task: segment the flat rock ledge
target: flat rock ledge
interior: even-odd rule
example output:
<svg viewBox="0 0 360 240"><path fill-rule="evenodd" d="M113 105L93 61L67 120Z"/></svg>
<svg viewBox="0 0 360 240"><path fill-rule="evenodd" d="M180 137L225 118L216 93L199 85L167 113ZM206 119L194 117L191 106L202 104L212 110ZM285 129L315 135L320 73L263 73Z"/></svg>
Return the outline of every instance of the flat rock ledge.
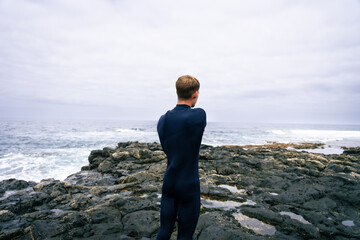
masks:
<svg viewBox="0 0 360 240"><path fill-rule="evenodd" d="M311 153L297 149L320 147L315 144L291 145L270 143L262 146L224 146L214 147L202 144L199 159L199 169L201 185L201 213L194 238L203 240L246 239L360 239L360 221L359 217L360 195L360 148L346 148L343 154L329 155ZM63 181L48 179L43 180L39 183L13 179L0 181L0 239L110 239L155 239L159 226L159 218L162 178L166 168L166 156L158 143L121 142L117 147L91 151L89 158L89 165L82 167L81 171L70 176ZM177 226L171 239L176 239Z"/></svg>

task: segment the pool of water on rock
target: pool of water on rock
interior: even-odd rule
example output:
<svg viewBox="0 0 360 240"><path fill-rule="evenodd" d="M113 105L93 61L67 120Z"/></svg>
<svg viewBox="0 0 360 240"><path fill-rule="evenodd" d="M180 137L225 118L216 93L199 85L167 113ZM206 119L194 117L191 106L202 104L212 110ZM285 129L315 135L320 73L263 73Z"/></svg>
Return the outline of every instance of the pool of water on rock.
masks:
<svg viewBox="0 0 360 240"><path fill-rule="evenodd" d="M224 210L228 210L235 209L241 206L246 205L250 205L252 206L256 204L256 203L251 200L247 200L246 202L238 202L229 200L223 201L215 200L208 198L201 198L202 205L206 208L219 208Z"/></svg>
<svg viewBox="0 0 360 240"><path fill-rule="evenodd" d="M292 219L298 220L299 221L304 224L311 224L311 223L307 221L300 215L294 214L296 213L281 211L280 214L282 215L286 215L290 217Z"/></svg>
<svg viewBox="0 0 360 240"><path fill-rule="evenodd" d="M242 226L252 230L258 234L263 235L269 235L271 236L275 234L276 230L274 226L267 224L257 219L248 217L240 212L240 207L244 205L248 205L253 206L257 204L251 200L247 200L244 202L239 202L227 200L223 201L212 199L208 197L202 197L201 200L202 206L206 208L216 208L221 209L226 211L235 209L239 210L235 213L233 213L234 218L239 222ZM235 186L225 185L218 185L218 187L226 188L227 189L234 193L242 193L246 191L243 189L239 189ZM161 194L158 193L156 197L161 198ZM160 201L156 204L160 205Z"/></svg>
<svg viewBox="0 0 360 240"><path fill-rule="evenodd" d="M339 147L326 147L322 148L308 149L296 149L289 147L288 146L287 150L294 150L299 152L306 151L304 152L314 153L318 153L327 155L334 154L341 154L345 151Z"/></svg>
<svg viewBox="0 0 360 240"><path fill-rule="evenodd" d="M275 196L280 195L277 193L273 192L269 192L269 194Z"/></svg>
<svg viewBox="0 0 360 240"><path fill-rule="evenodd" d="M237 212L232 214L234 217L242 226L252 230L256 233L262 235L269 235L271 236L275 234L276 230L274 226L267 224L257 219L248 217L240 212L240 207L244 205L246 205L253 206L257 204L255 202L251 200L247 200L244 202L239 202L227 200L225 201L214 200L210 198L201 198L202 205L206 208L219 208L226 211L234 209L237 209ZM233 191L236 189L232 189ZM226 186L228 185L223 185Z"/></svg>
<svg viewBox="0 0 360 240"><path fill-rule="evenodd" d="M218 185L218 187L224 188L229 190L230 192L235 193L243 193L247 190L243 189L241 189L236 186L224 185L223 183L222 185Z"/></svg>
<svg viewBox="0 0 360 240"><path fill-rule="evenodd" d="M342 220L342 224L345 226L347 226L351 227L355 226L354 221L350 220L344 220L343 222Z"/></svg>
<svg viewBox="0 0 360 240"><path fill-rule="evenodd" d="M273 226L265 223L255 218L251 218L239 212L233 214L234 218L244 227L248 228L252 230L256 233L262 235L269 235L271 236L275 234L276 230L277 229Z"/></svg>

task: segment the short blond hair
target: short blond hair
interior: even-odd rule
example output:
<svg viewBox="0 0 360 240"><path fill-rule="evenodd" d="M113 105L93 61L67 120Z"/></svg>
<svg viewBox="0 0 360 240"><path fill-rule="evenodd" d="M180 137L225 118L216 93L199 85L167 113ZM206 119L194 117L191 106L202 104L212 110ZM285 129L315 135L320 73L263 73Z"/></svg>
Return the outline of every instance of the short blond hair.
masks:
<svg viewBox="0 0 360 240"><path fill-rule="evenodd" d="M178 98L183 100L190 99L193 94L200 89L200 84L198 80L194 77L190 75L184 75L180 77L179 77L177 81L176 82L176 87Z"/></svg>

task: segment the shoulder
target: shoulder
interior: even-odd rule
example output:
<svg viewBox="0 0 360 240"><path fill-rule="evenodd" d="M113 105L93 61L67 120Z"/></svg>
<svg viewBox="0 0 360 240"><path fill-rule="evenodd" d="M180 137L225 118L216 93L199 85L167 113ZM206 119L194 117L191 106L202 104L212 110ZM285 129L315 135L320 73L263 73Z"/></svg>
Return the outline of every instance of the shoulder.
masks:
<svg viewBox="0 0 360 240"><path fill-rule="evenodd" d="M161 116L160 117L158 121L157 126L159 129L160 125L162 125L165 119L166 114L164 114Z"/></svg>
<svg viewBox="0 0 360 240"><path fill-rule="evenodd" d="M165 114L161 115L158 121L163 121L165 117Z"/></svg>
<svg viewBox="0 0 360 240"><path fill-rule="evenodd" d="M204 109L200 108L193 108L192 111L197 114L201 116L206 118L206 113Z"/></svg>
<svg viewBox="0 0 360 240"><path fill-rule="evenodd" d="M192 114L191 121L193 123L194 123L203 125L204 128L206 125L207 120L206 119L206 113L204 109L200 108L195 108L191 109Z"/></svg>

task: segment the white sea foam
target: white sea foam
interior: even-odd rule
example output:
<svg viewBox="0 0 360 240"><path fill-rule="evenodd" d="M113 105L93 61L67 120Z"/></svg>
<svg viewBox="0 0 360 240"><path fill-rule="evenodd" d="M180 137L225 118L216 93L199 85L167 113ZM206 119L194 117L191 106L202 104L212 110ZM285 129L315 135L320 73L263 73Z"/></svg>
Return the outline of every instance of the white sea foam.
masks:
<svg viewBox="0 0 360 240"><path fill-rule="evenodd" d="M88 164L87 158L91 150L107 147L116 147L118 142L136 141L143 142L159 142L156 130L156 121L143 122L105 121L71 121L67 122L59 121L8 121L0 120L0 180L14 178L37 181L47 178L64 179L69 175L80 171L81 167ZM217 123L209 122L205 130L202 143L215 146L222 145L266 144L268 140L286 143L291 142L297 143L306 141L323 142L330 146L328 150L341 152L340 146L360 146L360 126L318 126L296 125L249 125L230 123Z"/></svg>
<svg viewBox="0 0 360 240"><path fill-rule="evenodd" d="M30 193L30 195L32 191L33 193L33 188L31 187L27 187L27 188L19 190L10 190L6 191L2 197L0 197L0 201L2 201L7 198L17 193L22 191L25 192L23 191Z"/></svg>
<svg viewBox="0 0 360 240"><path fill-rule="evenodd" d="M285 131L281 130L272 130L271 132L276 135L284 135L287 133Z"/></svg>
<svg viewBox="0 0 360 240"><path fill-rule="evenodd" d="M325 130L305 129L294 129L289 132L295 136L301 138L305 141L318 141L325 142L334 141L338 141L342 140L346 138L351 138L360 139L360 131L353 131L333 130Z"/></svg>
<svg viewBox="0 0 360 240"><path fill-rule="evenodd" d="M0 159L0 180L12 178L35 181L38 182L43 179L50 178L55 178L60 180L64 180L70 174L80 171L80 167L88 164L87 157L92 149L47 149L43 150L38 153L27 154L17 153L9 153Z"/></svg>
<svg viewBox="0 0 360 240"><path fill-rule="evenodd" d="M6 191L2 197L0 197L0 201L2 201L12 195L13 195L19 191L17 190L8 190L10 191Z"/></svg>
<svg viewBox="0 0 360 240"><path fill-rule="evenodd" d="M118 132L123 133L136 133L143 132L135 129L123 129L119 128L115 130Z"/></svg>

